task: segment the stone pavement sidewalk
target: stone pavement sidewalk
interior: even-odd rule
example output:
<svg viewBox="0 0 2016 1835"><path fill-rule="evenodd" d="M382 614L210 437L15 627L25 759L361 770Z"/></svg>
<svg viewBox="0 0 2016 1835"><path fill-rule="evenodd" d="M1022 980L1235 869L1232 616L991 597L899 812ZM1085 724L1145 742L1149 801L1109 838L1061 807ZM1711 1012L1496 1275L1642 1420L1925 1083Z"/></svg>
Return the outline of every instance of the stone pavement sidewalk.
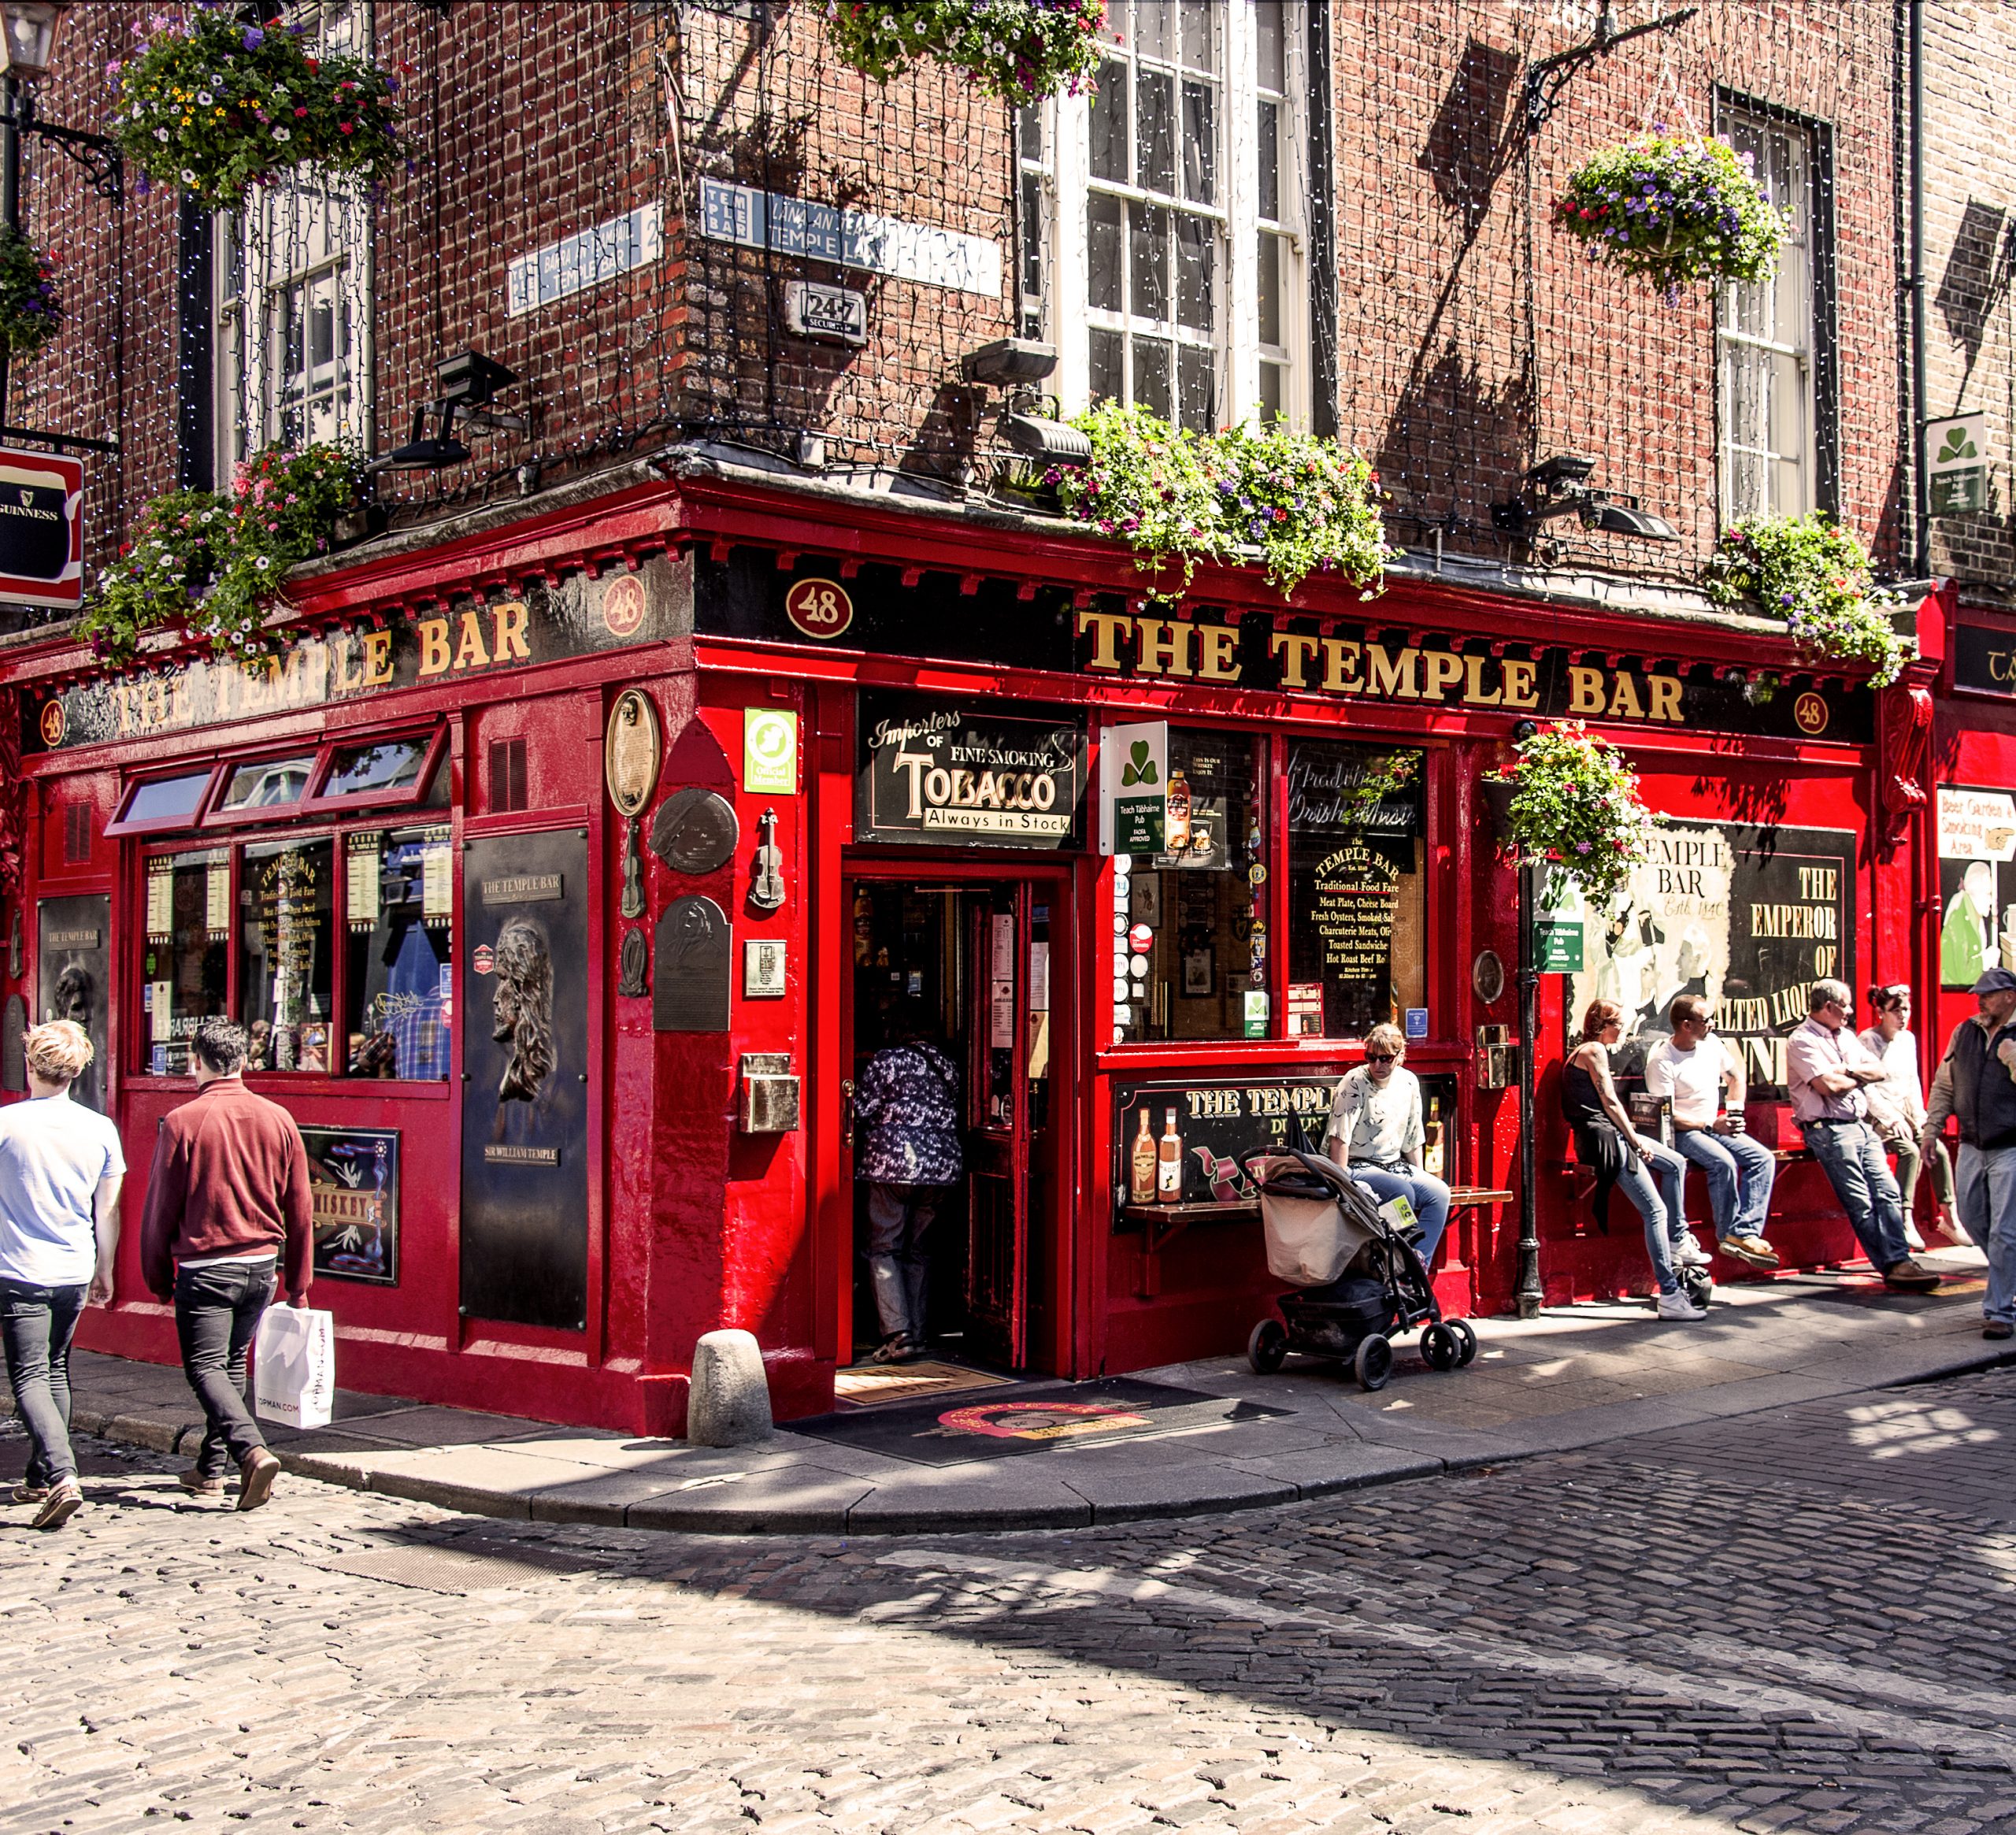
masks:
<svg viewBox="0 0 2016 1835"><path fill-rule="evenodd" d="M1467 1370L1437 1375L1403 1345L1389 1388L1367 1393L1339 1366L1292 1359L1278 1375L1257 1378L1240 1359L1209 1359L1136 1373L1140 1378L1249 1400L1286 1413L1107 1443L1062 1441L1036 1454L932 1466L783 1431L758 1445L724 1451L341 1391L335 1424L317 1431L268 1429L272 1446L293 1474L456 1510L525 1520L730 1534L877 1533L1062 1527L1261 1507L1383 1482L1480 1466L2011 1362L2016 1351L1981 1338L1981 1256L1970 1249L1929 1256L1950 1278L1937 1296L1891 1296L1866 1270L1784 1275L1722 1288L1707 1320L1692 1324L1656 1322L1644 1301L1553 1308L1534 1321L1478 1319L1480 1355ZM179 1370L80 1353L72 1361L78 1429L171 1453L192 1451L202 1422ZM973 1404L985 1391L946 1397L947 1407Z"/></svg>

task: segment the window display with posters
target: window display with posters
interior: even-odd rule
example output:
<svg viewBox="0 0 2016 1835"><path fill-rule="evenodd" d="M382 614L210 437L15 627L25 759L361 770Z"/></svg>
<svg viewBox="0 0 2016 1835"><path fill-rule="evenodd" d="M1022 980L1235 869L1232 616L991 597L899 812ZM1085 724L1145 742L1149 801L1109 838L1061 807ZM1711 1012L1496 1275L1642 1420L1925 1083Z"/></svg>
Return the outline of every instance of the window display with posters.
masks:
<svg viewBox="0 0 2016 1835"><path fill-rule="evenodd" d="M1937 791L1941 914L1940 979L1941 988L1963 990L1970 988L1988 967L2016 967L2016 796L2007 791L1947 785Z"/></svg>
<svg viewBox="0 0 2016 1835"><path fill-rule="evenodd" d="M1577 1021L1589 1001L1613 1000L1624 1010L1624 1042L1614 1060L1618 1075L1636 1075L1646 1046L1672 1030L1671 1003L1681 993L1703 996L1714 1009L1718 1030L1739 1054L1752 1091L1783 1090L1785 1037L1807 1017L1807 993L1814 980L1832 977L1855 987L1854 832L1670 820L1654 835L1651 857L1634 871L1628 888L1606 909L1584 914L1583 971L1571 977L1570 1018Z"/></svg>

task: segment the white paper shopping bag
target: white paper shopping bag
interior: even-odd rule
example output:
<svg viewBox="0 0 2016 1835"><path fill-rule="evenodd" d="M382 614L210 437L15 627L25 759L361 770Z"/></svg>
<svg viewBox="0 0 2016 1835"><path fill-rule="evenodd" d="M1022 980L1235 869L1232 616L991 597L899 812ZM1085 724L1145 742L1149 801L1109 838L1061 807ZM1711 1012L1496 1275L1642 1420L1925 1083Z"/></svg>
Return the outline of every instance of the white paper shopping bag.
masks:
<svg viewBox="0 0 2016 1835"><path fill-rule="evenodd" d="M255 1380L256 1411L261 1418L291 1427L312 1428L328 1424L332 1418L335 1385L333 1318L329 1312L279 1305L270 1307L261 1318L256 1343Z"/></svg>

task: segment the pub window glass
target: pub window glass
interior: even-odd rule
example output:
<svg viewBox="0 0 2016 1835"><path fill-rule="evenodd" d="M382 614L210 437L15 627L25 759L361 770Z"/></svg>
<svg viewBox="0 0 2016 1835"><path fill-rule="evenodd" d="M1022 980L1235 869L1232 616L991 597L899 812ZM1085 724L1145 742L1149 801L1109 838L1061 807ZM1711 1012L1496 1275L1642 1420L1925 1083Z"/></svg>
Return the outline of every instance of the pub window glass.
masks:
<svg viewBox="0 0 2016 1835"><path fill-rule="evenodd" d="M306 790L316 761L314 753L295 758L265 760L236 767L229 776L224 794L217 803L217 814L230 813L251 809L282 807L299 802Z"/></svg>
<svg viewBox="0 0 2016 1835"><path fill-rule="evenodd" d="M449 1077L453 879L450 829L443 825L350 833L344 838L346 927L346 1063L351 1075L443 1081Z"/></svg>
<svg viewBox="0 0 2016 1835"><path fill-rule="evenodd" d="M416 783L430 745L427 737L389 740L337 749L327 779L320 794L325 798L362 795L410 788Z"/></svg>
<svg viewBox="0 0 2016 1835"><path fill-rule="evenodd" d="M145 938L142 989L143 1066L153 1075L181 1075L189 1073L189 1040L200 1020L227 1012L231 910L231 851L221 848L151 857L146 864Z"/></svg>
<svg viewBox="0 0 2016 1835"><path fill-rule="evenodd" d="M331 940L333 846L329 839L253 843L243 849L239 892L240 1013L249 1033L248 1069L327 1073L330 1068L332 961Z"/></svg>
<svg viewBox="0 0 2016 1835"><path fill-rule="evenodd" d="M1289 932L1287 1030L1289 1036L1358 1037L1380 1021L1403 1025L1407 1009L1425 1009L1425 755L1418 751L1394 751L1310 740L1295 741L1290 752L1288 829Z"/></svg>
<svg viewBox="0 0 2016 1835"><path fill-rule="evenodd" d="M1112 975L1113 1041L1117 1044L1157 1040L1217 1040L1268 1035L1266 938L1263 890L1253 870L1265 865L1259 739L1234 733L1170 728L1164 854L1114 857Z"/></svg>

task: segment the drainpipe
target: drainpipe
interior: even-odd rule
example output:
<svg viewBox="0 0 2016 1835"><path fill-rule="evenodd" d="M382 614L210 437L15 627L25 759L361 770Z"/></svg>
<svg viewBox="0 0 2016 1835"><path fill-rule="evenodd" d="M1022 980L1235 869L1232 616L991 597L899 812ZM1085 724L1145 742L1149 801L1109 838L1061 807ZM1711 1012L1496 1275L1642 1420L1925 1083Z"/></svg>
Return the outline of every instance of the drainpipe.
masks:
<svg viewBox="0 0 2016 1835"><path fill-rule="evenodd" d="M1925 202L1923 161L1924 120L1922 49L1922 0L1907 0L1908 25L1909 180L1910 221L1909 247L1911 348L1910 461L1914 487L1912 573L1914 579L1928 579L1931 572L1929 478L1923 449L1925 428L1929 413L1926 344L1923 223Z"/></svg>

